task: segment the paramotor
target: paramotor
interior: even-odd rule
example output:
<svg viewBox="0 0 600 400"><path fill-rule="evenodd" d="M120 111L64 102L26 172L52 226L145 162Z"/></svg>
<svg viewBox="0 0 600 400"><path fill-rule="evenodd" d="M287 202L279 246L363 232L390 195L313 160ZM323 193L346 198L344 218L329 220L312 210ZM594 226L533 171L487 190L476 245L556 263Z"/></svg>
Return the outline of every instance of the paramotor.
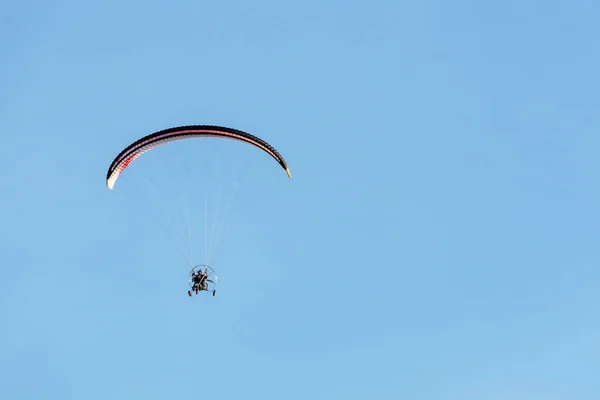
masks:
<svg viewBox="0 0 600 400"><path fill-rule="evenodd" d="M270 188L261 185L260 179L267 180L274 169L270 165L260 169L260 160L251 146L237 148L226 143L236 142L248 144L268 155L276 161L291 180L291 175L287 162L273 146L261 138L239 130L215 125L189 125L165 129L145 136L128 145L114 159L107 170L105 184L111 191L115 189L117 181L125 189L124 194L129 199L127 192L145 201L133 203L133 210L140 213L144 224L149 220L157 223L174 242L175 247L185 247L183 254L190 270L189 281L192 288L192 274L202 268L206 269L208 276L202 287L194 286L200 290L212 291L214 296L217 278L212 267L212 255L224 229L224 225L234 199L239 191L240 183L252 173L259 178L249 186L250 194L247 198L258 201L259 195L267 193ZM204 237L204 263L198 265L193 252L199 248L197 240ZM141 157L144 153L159 147L155 157ZM135 170L123 175L124 171L132 165L136 165ZM200 226L204 226L203 233L195 231ZM164 149L163 144L178 142ZM244 164L240 163L244 157L250 160ZM234 174L227 179L227 172ZM245 204L245 206L254 209L253 205ZM176 237L175 231L184 237ZM232 188L227 191L228 183Z"/></svg>

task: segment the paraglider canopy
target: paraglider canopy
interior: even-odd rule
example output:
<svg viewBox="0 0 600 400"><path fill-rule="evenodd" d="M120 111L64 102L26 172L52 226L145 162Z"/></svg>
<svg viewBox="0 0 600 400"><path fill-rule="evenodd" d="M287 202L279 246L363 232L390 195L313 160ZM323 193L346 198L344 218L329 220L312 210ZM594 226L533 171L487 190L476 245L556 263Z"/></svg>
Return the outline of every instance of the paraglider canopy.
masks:
<svg viewBox="0 0 600 400"><path fill-rule="evenodd" d="M264 151L276 160L285 171L288 177L291 179L291 173L284 159L275 148L265 141L251 134L238 130L219 126L207 125L191 125L166 129L146 136L133 143L123 150L113 161L108 170L106 178L106 184L108 188L112 190L120 174L128 167L130 163L143 154L148 151L163 144L179 140L190 138L213 137L230 139L248 143Z"/></svg>

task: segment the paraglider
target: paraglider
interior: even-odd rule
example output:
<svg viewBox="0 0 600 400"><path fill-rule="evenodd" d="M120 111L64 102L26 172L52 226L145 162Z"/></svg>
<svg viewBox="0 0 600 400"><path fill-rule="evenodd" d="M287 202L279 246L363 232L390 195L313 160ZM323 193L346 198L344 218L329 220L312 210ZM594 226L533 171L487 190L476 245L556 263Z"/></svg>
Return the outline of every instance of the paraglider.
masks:
<svg viewBox="0 0 600 400"><path fill-rule="evenodd" d="M248 144L264 152L277 162L291 180L291 173L286 161L276 149L261 138L239 130L215 125L190 125L165 129L145 136L127 146L116 156L110 165L106 174L106 185L111 191L115 189L116 183L127 168L144 153L168 143L183 141L190 139L207 138L227 139ZM210 292L215 296L217 279L215 272L209 265L211 256L206 254L207 259L206 263L198 265L194 264L187 253L186 259L191 269L188 279L190 288L187 295L198 294L203 291ZM206 243L205 253L211 253L216 239L209 240L209 232L206 214L204 220ZM194 176L189 185L194 191L207 183ZM190 254L193 247L192 242L192 232L193 224L190 217L188 221L189 240ZM166 204L164 208L172 210L178 208L173 201L165 199ZM191 207L197 205L197 201L188 200L189 209L187 213L191 214ZM185 145L184 150L191 152L196 152L195 147ZM224 202L220 196L214 203L219 208ZM202 156L198 154L193 154L193 161L203 160ZM169 191L162 191L158 188L160 197L169 195ZM169 184L181 177L174 179L166 179L165 183ZM208 197L204 197L205 201L205 210L208 210ZM154 175L149 180L155 188ZM218 210L217 215L221 217L222 211ZM220 179L221 175L217 175L216 182ZM154 197L148 195L145 200ZM227 155L225 159L232 158ZM160 209L159 214L164 210Z"/></svg>

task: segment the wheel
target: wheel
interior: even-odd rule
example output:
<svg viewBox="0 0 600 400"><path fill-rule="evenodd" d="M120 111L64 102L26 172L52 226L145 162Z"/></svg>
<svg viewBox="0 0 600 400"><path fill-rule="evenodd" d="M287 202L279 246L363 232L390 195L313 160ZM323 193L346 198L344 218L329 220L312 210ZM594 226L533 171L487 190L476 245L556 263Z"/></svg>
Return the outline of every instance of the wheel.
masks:
<svg viewBox="0 0 600 400"><path fill-rule="evenodd" d="M213 290L213 296L217 295L216 294L216 290Z"/></svg>
<svg viewBox="0 0 600 400"><path fill-rule="evenodd" d="M192 296L192 292L190 291L188 291L188 295L191 297Z"/></svg>

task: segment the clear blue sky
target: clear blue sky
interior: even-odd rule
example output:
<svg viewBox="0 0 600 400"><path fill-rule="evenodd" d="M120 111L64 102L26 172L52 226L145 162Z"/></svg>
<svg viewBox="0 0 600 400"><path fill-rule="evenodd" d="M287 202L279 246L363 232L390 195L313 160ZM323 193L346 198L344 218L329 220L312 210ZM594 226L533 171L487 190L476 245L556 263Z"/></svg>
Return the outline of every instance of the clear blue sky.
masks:
<svg viewBox="0 0 600 400"><path fill-rule="evenodd" d="M1 399L412 399L474 400L485 399L600 399L600 283L598 153L600 142L600 53L600 4L595 0L543 1L278 1L23 1L0 4L0 50L1 187L0 394ZM277 188L277 201L264 200L268 217L241 213L218 268L221 277L218 296L186 297L187 266L163 247L163 237L130 219L123 204L129 201L104 187L106 168L120 149L143 134L181 124L219 124L247 130L271 141L287 158L295 178Z"/></svg>

